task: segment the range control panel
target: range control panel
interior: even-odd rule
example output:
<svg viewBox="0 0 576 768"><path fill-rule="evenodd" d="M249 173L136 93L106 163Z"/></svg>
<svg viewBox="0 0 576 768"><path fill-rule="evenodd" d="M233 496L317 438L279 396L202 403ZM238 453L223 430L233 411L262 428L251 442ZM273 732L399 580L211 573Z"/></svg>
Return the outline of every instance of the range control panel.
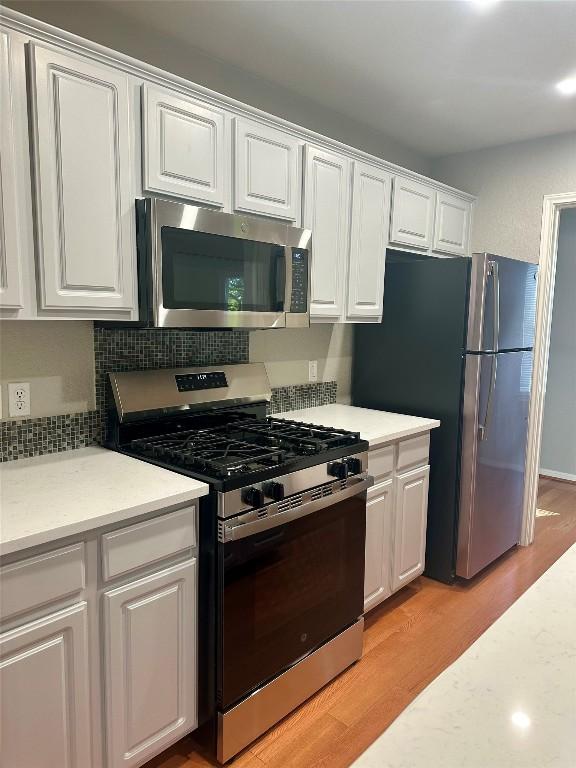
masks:
<svg viewBox="0 0 576 768"><path fill-rule="evenodd" d="M178 390L180 392L203 390L214 388L223 388L228 386L226 375L223 371L217 371L213 372L182 374L177 374L175 377Z"/></svg>

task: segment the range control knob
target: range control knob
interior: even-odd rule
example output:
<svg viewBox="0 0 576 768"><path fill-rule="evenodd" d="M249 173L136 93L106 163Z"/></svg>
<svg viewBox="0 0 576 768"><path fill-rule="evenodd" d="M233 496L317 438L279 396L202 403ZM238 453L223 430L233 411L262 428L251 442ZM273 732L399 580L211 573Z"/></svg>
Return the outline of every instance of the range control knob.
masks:
<svg viewBox="0 0 576 768"><path fill-rule="evenodd" d="M285 493L284 486L282 483L274 482L269 482L263 486L264 493L267 497L271 498L275 501L280 501L284 499Z"/></svg>
<svg viewBox="0 0 576 768"><path fill-rule="evenodd" d="M348 468L350 474L357 474L361 473L362 469L362 464L361 459L354 457L350 457L345 460L346 464Z"/></svg>
<svg viewBox="0 0 576 768"><path fill-rule="evenodd" d="M348 465L342 461L337 461L339 462L334 462L328 466L328 472L330 475L342 480L346 479L348 475Z"/></svg>
<svg viewBox="0 0 576 768"><path fill-rule="evenodd" d="M242 501L246 504L255 507L259 507L263 506L264 502L264 493L259 489L255 487L244 488L241 494Z"/></svg>

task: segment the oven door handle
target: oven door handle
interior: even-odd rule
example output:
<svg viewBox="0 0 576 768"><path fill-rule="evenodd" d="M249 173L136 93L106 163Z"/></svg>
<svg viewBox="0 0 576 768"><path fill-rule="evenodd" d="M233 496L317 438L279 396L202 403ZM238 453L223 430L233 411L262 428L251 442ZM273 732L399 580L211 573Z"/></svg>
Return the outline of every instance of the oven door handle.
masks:
<svg viewBox="0 0 576 768"><path fill-rule="evenodd" d="M220 539L221 543L238 540L279 526L308 515L344 500L364 492L374 484L374 479L370 475L360 481L350 485L339 491L326 496L306 502L295 508L253 521L234 525L230 521L221 525L220 532Z"/></svg>

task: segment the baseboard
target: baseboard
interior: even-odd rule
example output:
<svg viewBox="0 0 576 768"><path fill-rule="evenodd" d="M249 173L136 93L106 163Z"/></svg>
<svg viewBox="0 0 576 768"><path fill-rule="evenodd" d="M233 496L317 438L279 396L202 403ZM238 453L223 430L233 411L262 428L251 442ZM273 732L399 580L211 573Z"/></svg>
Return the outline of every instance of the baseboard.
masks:
<svg viewBox="0 0 576 768"><path fill-rule="evenodd" d="M539 477L566 481L564 482L576 483L576 474L570 474L542 468L539 472Z"/></svg>

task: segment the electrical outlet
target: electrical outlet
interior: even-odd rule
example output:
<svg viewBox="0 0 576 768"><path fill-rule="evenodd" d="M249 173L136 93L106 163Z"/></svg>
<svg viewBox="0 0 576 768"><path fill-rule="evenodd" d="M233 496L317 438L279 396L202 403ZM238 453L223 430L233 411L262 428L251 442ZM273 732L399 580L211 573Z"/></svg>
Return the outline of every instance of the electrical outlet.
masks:
<svg viewBox="0 0 576 768"><path fill-rule="evenodd" d="M9 417L22 417L30 415L30 383L9 383L8 386Z"/></svg>
<svg viewBox="0 0 576 768"><path fill-rule="evenodd" d="M317 360L310 360L309 363L309 382L317 382L318 378L318 364Z"/></svg>

